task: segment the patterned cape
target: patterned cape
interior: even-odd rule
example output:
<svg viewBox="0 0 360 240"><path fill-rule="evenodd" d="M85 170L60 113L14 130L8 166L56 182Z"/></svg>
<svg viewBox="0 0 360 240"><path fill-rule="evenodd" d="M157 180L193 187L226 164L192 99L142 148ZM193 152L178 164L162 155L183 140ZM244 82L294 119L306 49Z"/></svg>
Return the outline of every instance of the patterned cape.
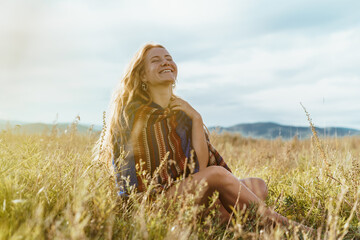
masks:
<svg viewBox="0 0 360 240"><path fill-rule="evenodd" d="M135 186L137 190L141 192L146 190L146 185L143 176L140 172L147 174L155 179L158 189L165 189L171 186L173 182L192 173L199 172L199 164L194 150L192 144L192 121L183 111L172 111L165 109L153 102L149 106L138 101L129 106L128 116L130 116L129 127L126 132L127 138L127 142L123 143L118 138L112 161L116 175L116 184L119 196L127 196L128 188L125 186ZM213 165L221 166L232 172L223 159L211 144L207 135L206 135L209 152L209 159L208 166ZM121 148L126 154L121 156ZM139 171L140 169L145 171Z"/></svg>

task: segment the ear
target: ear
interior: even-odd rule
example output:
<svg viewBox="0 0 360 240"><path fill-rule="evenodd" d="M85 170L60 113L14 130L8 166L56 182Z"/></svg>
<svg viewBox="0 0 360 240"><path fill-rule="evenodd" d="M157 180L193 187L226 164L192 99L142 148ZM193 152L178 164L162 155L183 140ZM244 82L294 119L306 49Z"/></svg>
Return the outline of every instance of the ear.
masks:
<svg viewBox="0 0 360 240"><path fill-rule="evenodd" d="M146 75L144 71L140 76L142 82L147 82Z"/></svg>

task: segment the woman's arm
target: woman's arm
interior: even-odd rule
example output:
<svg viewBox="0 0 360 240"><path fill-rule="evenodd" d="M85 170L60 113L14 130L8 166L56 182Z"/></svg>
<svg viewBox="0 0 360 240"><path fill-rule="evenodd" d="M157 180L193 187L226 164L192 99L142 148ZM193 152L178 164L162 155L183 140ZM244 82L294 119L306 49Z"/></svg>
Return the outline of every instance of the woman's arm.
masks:
<svg viewBox="0 0 360 240"><path fill-rule="evenodd" d="M192 140L194 149L198 158L200 167L200 171L206 168L208 164L209 158L209 152L208 147L206 141L205 134L203 126L203 122L200 113L198 117L196 117L192 118Z"/></svg>
<svg viewBox="0 0 360 240"><path fill-rule="evenodd" d="M199 163L200 171L206 168L208 164L209 156L208 148L207 144L204 130L203 125L203 121L201 115L187 102L180 98L176 98L170 102L170 106L172 110L180 110L184 112L188 117L192 119L192 143L198 159Z"/></svg>

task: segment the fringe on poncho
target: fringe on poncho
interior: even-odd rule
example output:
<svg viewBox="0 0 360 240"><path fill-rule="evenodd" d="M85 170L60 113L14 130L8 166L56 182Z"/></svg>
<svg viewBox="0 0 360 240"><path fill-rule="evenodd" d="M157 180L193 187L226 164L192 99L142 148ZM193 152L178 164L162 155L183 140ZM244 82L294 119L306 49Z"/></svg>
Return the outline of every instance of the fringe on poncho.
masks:
<svg viewBox="0 0 360 240"><path fill-rule="evenodd" d="M165 109L153 102L149 106L137 100L129 107L128 116L130 117L129 124L129 128L126 132L126 136L127 142L121 142L120 138L115 145L115 149L112 161L116 175L116 184L119 196L127 196L129 186L133 186L140 192L145 191L147 185L144 180L145 175L154 179L156 192L166 189L182 177L186 177L190 174L195 173L199 171L199 163L192 145L192 121L183 111L172 111ZM220 155L210 143L208 136L206 135L209 152L209 157L208 166L215 165L221 166L231 171Z"/></svg>

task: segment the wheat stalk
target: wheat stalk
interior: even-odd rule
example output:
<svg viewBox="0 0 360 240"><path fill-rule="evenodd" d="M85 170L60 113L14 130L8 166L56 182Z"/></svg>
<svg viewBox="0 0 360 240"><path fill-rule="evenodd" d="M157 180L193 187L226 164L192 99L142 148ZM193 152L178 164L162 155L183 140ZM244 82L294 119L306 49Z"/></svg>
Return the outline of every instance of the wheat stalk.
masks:
<svg viewBox="0 0 360 240"><path fill-rule="evenodd" d="M306 109L300 101L300 104L305 112L305 113L307 117L308 122L309 122L312 133L313 133L314 139L316 146L320 153L323 161L324 162L326 167L326 171L329 172L330 170L329 171L330 166L331 166L327 160L327 157L325 152L322 146L319 138L314 125L310 116L310 115Z"/></svg>

